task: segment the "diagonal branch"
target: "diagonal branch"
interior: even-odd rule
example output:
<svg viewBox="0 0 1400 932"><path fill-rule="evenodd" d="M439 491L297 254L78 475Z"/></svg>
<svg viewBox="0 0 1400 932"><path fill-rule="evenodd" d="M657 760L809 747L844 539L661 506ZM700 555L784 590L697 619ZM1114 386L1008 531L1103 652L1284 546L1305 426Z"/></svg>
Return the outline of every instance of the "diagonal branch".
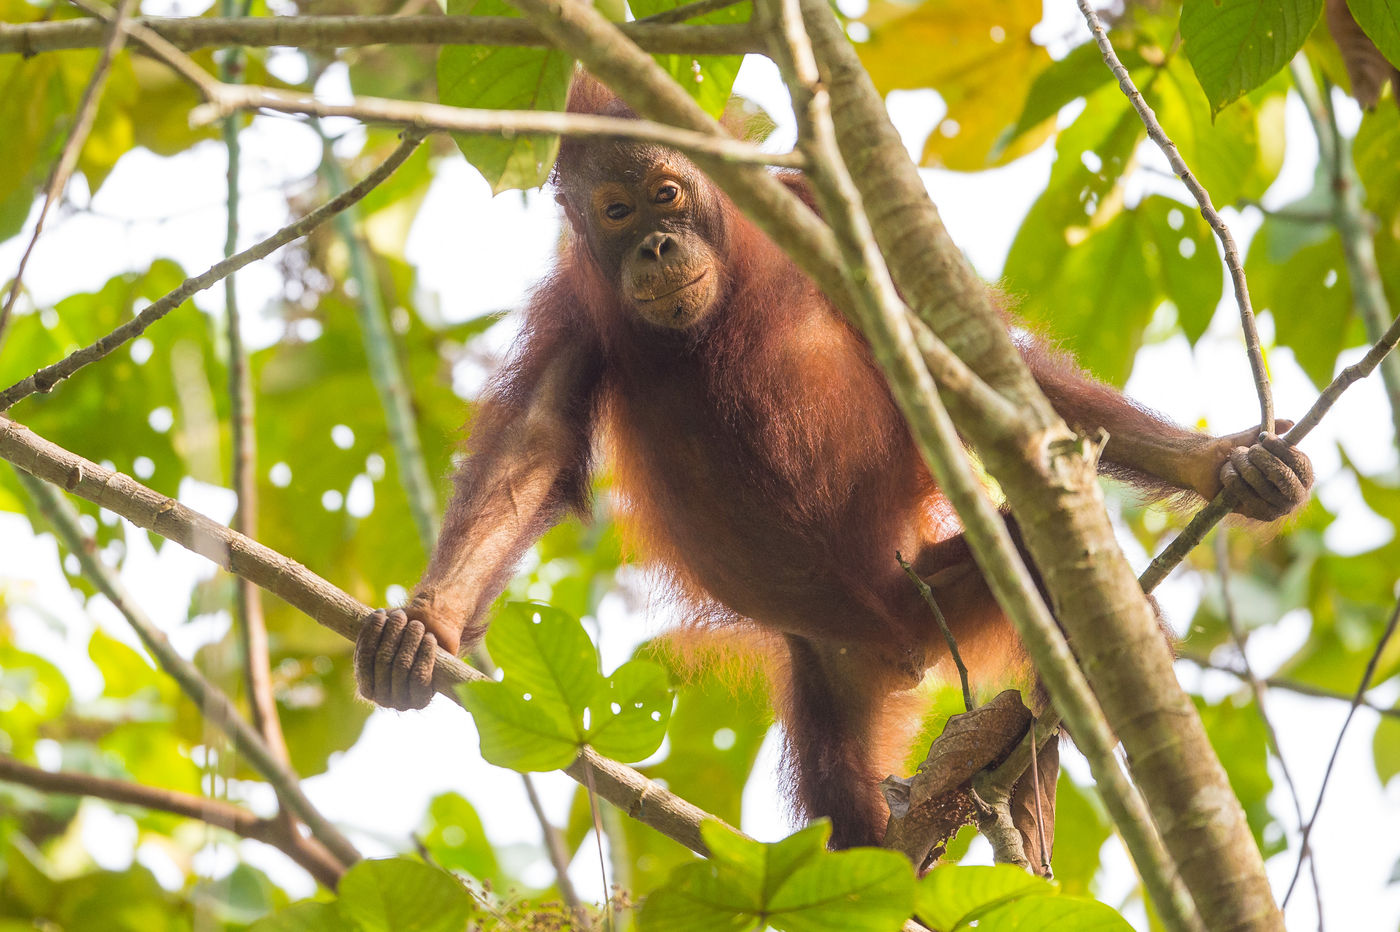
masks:
<svg viewBox="0 0 1400 932"><path fill-rule="evenodd" d="M1343 369L1326 388L1304 416L1282 438L1295 446L1316 426L1349 386L1369 375L1400 342L1400 316L1397 316L1379 340L1360 361ZM1150 593L1201 542L1216 524L1233 510L1233 497L1223 490L1195 515L1178 536L1152 561L1138 579L1143 591Z"/></svg>
<svg viewBox="0 0 1400 932"><path fill-rule="evenodd" d="M162 669L228 737L237 751L272 785L283 808L296 815L343 865L353 864L362 857L356 848L311 802L301 789L300 778L239 712L232 700L171 646L163 632L142 613L117 576L97 558L95 543L82 532L76 514L55 488L22 470L19 477L67 549L78 558L84 573L123 616ZM0 424L14 423L0 417Z"/></svg>
<svg viewBox="0 0 1400 932"><path fill-rule="evenodd" d="M132 21L158 34L182 51L234 46L253 47L285 46L306 49L332 49L381 45L435 45L464 44L531 47L547 47L553 44L538 28L519 18L427 15L407 16L278 16L245 18L185 17L143 17ZM748 24L688 25L657 22L619 23L619 28L643 49L656 54L733 55L765 52L763 45ZM88 20L62 20L18 24L0 23L0 54L34 55L42 52L98 47L103 43L104 25Z"/></svg>
<svg viewBox="0 0 1400 932"><path fill-rule="evenodd" d="M5 411L30 394L47 392L82 368L105 357L125 343L141 334L150 326L189 298L243 267L306 234L328 219L361 199L389 176L416 148L422 137L410 131L405 134L403 142L386 160L358 184L248 249L216 264L202 274L187 279L178 287L143 310L132 319L96 341L0 392L0 413Z"/></svg>
<svg viewBox="0 0 1400 932"><path fill-rule="evenodd" d="M20 293L23 274L32 253L43 230L45 221L54 204L59 200L76 165L78 158L95 121L98 105L110 73L112 61L125 42L125 34L122 23L136 6L136 0L120 0L120 5L111 23L103 27L103 41L102 52L81 98L65 144L46 184L44 202L27 246L22 255L0 314L0 343L3 341L13 309Z"/></svg>
<svg viewBox="0 0 1400 932"><path fill-rule="evenodd" d="M305 869L329 889L334 889L345 869L315 840L289 836L279 820L262 818L239 806L223 801L111 778L64 771L50 771L30 766L5 755L0 755L0 781L22 785L44 793L92 797L198 820L232 832L236 835L276 847Z"/></svg>
<svg viewBox="0 0 1400 932"><path fill-rule="evenodd" d="M123 475L87 460L35 435L27 428L0 415L0 456L32 475L63 488L208 559L224 569L251 580L331 630L353 642L369 608L302 565ZM673 794L630 767L605 758L586 746L564 772L581 784L592 778L600 795L641 822L700 854L709 854L699 832L700 823L716 818ZM455 685L487 678L440 649L435 660L434 689L456 702Z"/></svg>

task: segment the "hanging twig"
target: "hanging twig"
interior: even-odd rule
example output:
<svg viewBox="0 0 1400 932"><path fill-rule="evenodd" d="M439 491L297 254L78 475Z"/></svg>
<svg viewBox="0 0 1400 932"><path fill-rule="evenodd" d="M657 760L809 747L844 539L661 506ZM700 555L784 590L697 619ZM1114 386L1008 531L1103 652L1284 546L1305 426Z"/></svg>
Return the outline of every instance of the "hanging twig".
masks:
<svg viewBox="0 0 1400 932"><path fill-rule="evenodd" d="M972 711L976 706L970 689L969 672L963 661L955 638L950 629L945 616L935 598L931 588L915 571L912 565L904 559L900 553L896 552L896 559L932 612L949 649L951 657L958 671L966 711Z"/></svg>
<svg viewBox="0 0 1400 932"><path fill-rule="evenodd" d="M77 163L78 158L92 128L101 96L110 75L112 62L125 41L124 23L138 0L121 0L114 20L104 27L102 52L81 97L64 146L50 173L45 189L44 201L29 241L22 255L0 314L0 343L2 343L15 305L21 290L22 277L50 211L59 200Z"/></svg>
<svg viewBox="0 0 1400 932"><path fill-rule="evenodd" d="M423 138L409 130L400 145L383 163L353 187L241 253L220 262L201 274L187 279L178 287L144 309L131 320L96 341L0 392L0 413L31 394L49 392L60 382L84 367L105 357L125 343L143 333L147 328L195 294L211 286L228 275L306 234L328 219L361 199L389 176L413 151Z"/></svg>
<svg viewBox="0 0 1400 932"><path fill-rule="evenodd" d="M1217 569L1220 581L1224 614L1243 667L1243 678L1250 690L1266 732L1268 743L1278 763L1295 810L1296 819L1301 832L1304 821L1301 799L1291 771L1283 755L1277 732L1269 715L1265 698L1266 685L1255 673L1249 660L1247 650L1248 635L1236 614L1229 586L1230 570L1228 548L1228 532L1222 528L1215 537ZM1315 860L1311 856L1311 852L1305 845L1300 851L1300 859L1308 859L1315 893L1319 932L1322 932L1323 920L1322 894L1318 879Z"/></svg>
<svg viewBox="0 0 1400 932"><path fill-rule="evenodd" d="M1227 226L1214 206L1208 193L1191 172L1173 141L1169 138L1114 50L1104 25L1088 0L1076 0L1107 65L1117 79L1121 89L1139 115L1149 136L1165 155L1173 170L1200 206L1201 214L1215 232L1222 245L1226 266L1229 271L1259 403L1261 432L1274 433L1273 398L1251 302L1240 252Z"/></svg>
<svg viewBox="0 0 1400 932"><path fill-rule="evenodd" d="M332 823L321 814L302 791L299 776L287 765L252 727L242 718L232 700L171 646L163 632L141 612L117 576L97 558L96 544L82 532L77 515L55 489L21 467L19 478L68 550L77 557L84 573L122 615L159 665L213 722L217 723L249 765L271 784L283 806L307 824L313 834L347 867L361 858L359 852ZM15 425L7 419L0 418L0 432Z"/></svg>
<svg viewBox="0 0 1400 932"><path fill-rule="evenodd" d="M227 802L121 780L65 771L50 771L30 766L5 755L0 755L0 780L28 787L46 793L92 797L202 821L240 836L276 847L328 888L334 890L345 869L315 840L288 835L284 826L275 819L261 818L241 807Z"/></svg>
<svg viewBox="0 0 1400 932"><path fill-rule="evenodd" d="M1282 906L1286 907L1299 878L1304 860L1308 852L1311 833L1316 823L1331 776L1346 732L1370 685L1380 658L1400 622L1400 601L1397 601L1384 630L1369 659L1347 714L1340 729L1325 770L1312 813L1303 827L1300 854L1287 891L1282 901Z"/></svg>

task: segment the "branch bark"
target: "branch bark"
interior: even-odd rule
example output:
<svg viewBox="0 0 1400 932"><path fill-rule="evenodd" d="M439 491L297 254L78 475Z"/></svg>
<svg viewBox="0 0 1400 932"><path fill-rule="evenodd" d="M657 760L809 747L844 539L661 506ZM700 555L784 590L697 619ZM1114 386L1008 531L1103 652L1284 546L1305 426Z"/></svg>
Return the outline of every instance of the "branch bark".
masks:
<svg viewBox="0 0 1400 932"><path fill-rule="evenodd" d="M288 836L285 826L275 819L266 819L228 802L125 781L85 774L60 771L49 771L30 766L5 755L0 755L0 780L29 787L44 793L93 797L202 821L240 836L276 847L305 869L329 889L335 889L345 869L317 841Z"/></svg>
<svg viewBox="0 0 1400 932"><path fill-rule="evenodd" d="M251 47L284 46L323 50L380 45L438 45L461 44L543 47L553 44L538 28L518 18L427 15L409 16L282 16L249 18L141 17L132 21L157 33L182 51L234 46ZM735 55L764 52L761 41L747 24L689 25L637 21L619 26L639 47L656 54ZM32 55L53 51L99 47L104 39L103 23L87 20L60 20L18 24L0 23L0 54Z"/></svg>
<svg viewBox="0 0 1400 932"><path fill-rule="evenodd" d="M123 475L94 463L41 438L22 425L0 415L0 457L33 475L103 507L142 528L155 532L276 595L323 626L353 642L361 620L371 609L302 565ZM587 746L564 772L583 785L591 778L600 795L631 816L702 855L709 854L698 830L703 821L716 819L627 766L604 758ZM454 687L461 683L487 679L457 658L438 650L434 676L434 689L458 703Z"/></svg>

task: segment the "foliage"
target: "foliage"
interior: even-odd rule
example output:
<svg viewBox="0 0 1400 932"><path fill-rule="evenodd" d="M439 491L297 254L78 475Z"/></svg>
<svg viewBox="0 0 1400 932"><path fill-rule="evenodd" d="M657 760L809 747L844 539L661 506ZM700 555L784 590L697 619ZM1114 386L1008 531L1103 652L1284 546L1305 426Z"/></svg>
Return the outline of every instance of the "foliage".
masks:
<svg viewBox="0 0 1400 932"><path fill-rule="evenodd" d="M1102 379L1122 386L1151 355L1234 341L1233 304L1210 229L1163 162L1093 43L1046 33L1041 3L872 2L850 29L881 91L932 90L944 109L908 141L939 190L1015 162L1044 174L997 275L1025 322L1060 342ZM227 831L153 809L55 794L0 781L0 928L350 930L586 928L600 917L568 912L535 844L503 844L490 836L498 801L464 779L426 803L395 837L355 840L420 856L361 861L332 893L291 904L310 884L286 863L255 857ZM1285 158L1310 147L1307 125L1283 119L1298 50L1320 77L1348 86L1319 0L1131 3L1110 28L1119 56L1184 158L1235 227L1272 367L1322 387L1370 341L1335 207L1336 179L1320 170L1310 191L1275 197ZM604 677L594 623L638 612L637 575L613 525L605 481L592 523L565 522L543 538L496 614L487 645L502 678L462 689L487 761L525 771L566 767L584 743L620 761L735 826L771 722L766 685L745 660L684 669L661 641L603 639L603 656L629 658ZM919 881L900 856L874 849L828 853L821 824L766 845L707 822L708 859L602 805L617 920L644 929L896 929L914 913L941 929L1123 929L1121 915L1092 899L1121 858L1094 788L1061 775L1054 886L1006 867L941 866ZM419 573L426 557L408 514L395 450L366 367L344 246L325 229L257 269L276 283L254 329L259 538L367 603L386 604ZM8 469L0 465L0 754L23 763L266 807L272 790L135 643L68 553L57 563L78 601L7 568L54 552L49 526ZM1239 666L1228 617L1277 648L1284 685L1350 697L1395 604L1400 478L1346 439L1338 457L1319 440L1313 456L1340 461L1328 485L1357 493L1316 503L1273 538L1230 535L1227 607L1217 566L1202 552L1191 564L1204 594L1176 619L1191 622L1182 664ZM221 302L201 294L94 368L9 412L40 435L225 518L231 513L229 363ZM479 378L506 341L498 312L444 313L406 254L410 232L457 153L447 145L423 150L361 205L429 476L446 477ZM241 81L303 92L343 68L355 93L425 99L478 108L562 109L573 59L549 49L445 47L433 62L420 47L243 53ZM124 171L158 155L173 173L217 151L218 127L190 124L196 93L149 55L119 53L64 207L50 216L40 253L70 224L134 210ZM0 340L0 389L111 331L196 270L120 236L117 265L78 253L62 257L74 270L102 269L103 280L48 274ZM0 57L0 266L17 259L33 226L34 207L99 54L92 49ZM337 761L356 748L371 710L355 697L349 644L271 597L265 603L277 704L297 774L333 782ZM96 507L75 501L101 558L143 584L136 593L210 679L245 704L230 577L175 560L168 546ZM1198 706L1263 853L1297 856L1297 828L1256 702L1233 676L1203 681ZM1395 89L1365 113L1337 98L1363 197L1385 297L1400 308L1400 114ZM548 178L557 140L476 135L455 140L492 192L536 188ZM669 54L657 59L712 114L729 104L738 58ZM1393 2L1351 0L1352 15L1383 56L1400 65L1400 17ZM244 226L273 228L327 194L291 170L278 178L287 206L245 208ZM1126 530L1143 550L1155 553L1181 524L1179 515L1120 501ZM1400 719L1369 722L1375 775L1384 784L1400 773ZM358 173L394 143L384 129L344 135L334 149ZM592 808L578 788L562 832L568 858L591 850ZM78 17L70 5L0 0L0 23ZM448 0L448 16L514 15L502 0ZM703 24L747 23L753 11L745 2L696 17ZM1377 657L1376 685L1400 673L1400 643ZM1334 733L1286 735L1320 760ZM665 13L681 0L635 0L633 18ZM928 699L942 717L961 700L947 690ZM190 203L220 202L213 173ZM159 567L185 567L153 581L151 547L161 548ZM1365 416L1379 435L1391 421L1379 405ZM595 878L587 857L575 859L574 877ZM200 50L192 60L212 72L215 53ZM950 862L968 850L969 832L951 846ZM362 787L366 808L389 789ZM267 132L261 116L244 139Z"/></svg>

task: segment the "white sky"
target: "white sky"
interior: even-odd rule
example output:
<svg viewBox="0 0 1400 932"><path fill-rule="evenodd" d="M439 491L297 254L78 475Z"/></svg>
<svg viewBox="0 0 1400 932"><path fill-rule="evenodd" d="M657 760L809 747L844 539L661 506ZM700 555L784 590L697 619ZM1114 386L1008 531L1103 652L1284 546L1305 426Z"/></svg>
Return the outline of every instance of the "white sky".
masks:
<svg viewBox="0 0 1400 932"><path fill-rule="evenodd" d="M403 847L432 795L455 788L472 799L497 844L538 841L517 775L482 763L469 716L440 700L423 713L375 712L356 746L306 785L311 798L375 855ZM169 160L138 150L124 157L91 205L92 212L52 217L26 274L26 284L42 305L79 290L94 290L113 275L170 256L190 271L206 268L222 257L224 151L212 142ZM494 197L473 170L456 158L444 161L408 242L408 257L451 321L521 304L525 291L550 259L558 224L552 199L537 193ZM1369 739L1377 717L1363 709L1352 725L1313 840L1331 927L1392 932L1400 921L1400 888L1385 885L1400 852L1400 835L1370 827L1395 824L1400 784L1380 788L1371 761ZM1141 352L1128 387L1134 397L1185 424L1205 421L1219 434L1252 424L1257 408L1232 304L1227 302L1194 351L1178 336ZM100 598L84 613L60 574L53 540L36 541L20 517L0 514L0 582L12 604L31 598L39 611L16 607L17 642L60 663L82 697L95 695L101 681L84 655L93 618L114 635L135 644L116 612ZM1338 444L1368 474L1395 466L1395 447L1378 382L1355 385L1303 445L1318 468L1320 497L1340 518L1327 535L1330 547L1357 553L1387 541L1393 529L1364 508L1354 480L1339 473ZM988 279L997 277L1019 221L1047 179L1053 153L1048 146L1008 167L976 175L924 172L931 192L956 240ZM313 173L321 153L314 135L290 119L260 117L243 135L242 246L264 237L285 222L284 184ZM210 566L171 544L154 553L140 534L130 536L124 581L187 655L227 623L184 625L189 590ZM1346 705L1273 692L1272 717L1309 811ZM772 840L792 830L774 788L776 745L770 736L745 796L744 830ZM84 840L103 866L120 867L133 856L134 826L99 803L84 809ZM1285 204L1310 187L1315 157L1302 108L1294 99L1288 109L1291 148L1281 177L1264 203ZM763 104L782 124L774 144L787 145L793 135L784 95L770 62L750 57L735 89ZM890 109L907 142L917 148L943 111L935 93L892 94ZM1317 395L1285 349L1269 354L1280 415L1297 417ZM1295 616L1251 639L1251 658L1260 672L1272 670L1305 639L1308 623ZM280 293L274 263L262 262L239 274L240 297L254 310ZM1179 573L1158 590L1163 606L1179 627L1192 617L1199 581ZM310 892L310 881L277 853L248 842L241 853L297 893ZM648 628L636 619L606 618L603 663L615 666ZM232 515L232 495L187 482L181 499L223 521ZM1110 842L1101 892L1110 903L1127 891L1131 880L1121 848ZM554 819L562 823L573 783L558 773L536 775ZM1218 696L1237 688L1232 678L1178 665L1187 686ZM1056 37L1083 31L1068 0L1051 0L1045 33ZM1289 929L1316 929L1311 889L1299 888L1288 911ZM1129 203L1149 190L1182 196L1170 178L1139 173L1130 187ZM571 871L583 891L601 892L595 859L585 851ZM246 336L255 347L276 338L278 326L251 313ZM157 847L146 845L135 855L168 881L176 875ZM1277 766L1271 808L1297 840ZM1272 858L1268 870L1277 890L1287 887L1295 853ZM1258 213L1224 213L1242 244L1258 225ZM0 246L0 270L14 269L27 232ZM332 71L318 89L329 99L349 96L343 73ZM199 863L216 872L232 863L229 851L210 848ZM549 865L536 855L525 878L545 882ZM221 311L222 293L216 289L196 298L201 307ZM1148 558L1125 534L1123 544L1139 568ZM1156 149L1143 149L1144 163L1166 168ZM69 192L74 203L89 201L80 179ZM1066 765L1081 779L1087 771L1072 753ZM62 621L61 631L41 619L40 610ZM1267 342L1273 328L1266 315L1260 325Z"/></svg>

